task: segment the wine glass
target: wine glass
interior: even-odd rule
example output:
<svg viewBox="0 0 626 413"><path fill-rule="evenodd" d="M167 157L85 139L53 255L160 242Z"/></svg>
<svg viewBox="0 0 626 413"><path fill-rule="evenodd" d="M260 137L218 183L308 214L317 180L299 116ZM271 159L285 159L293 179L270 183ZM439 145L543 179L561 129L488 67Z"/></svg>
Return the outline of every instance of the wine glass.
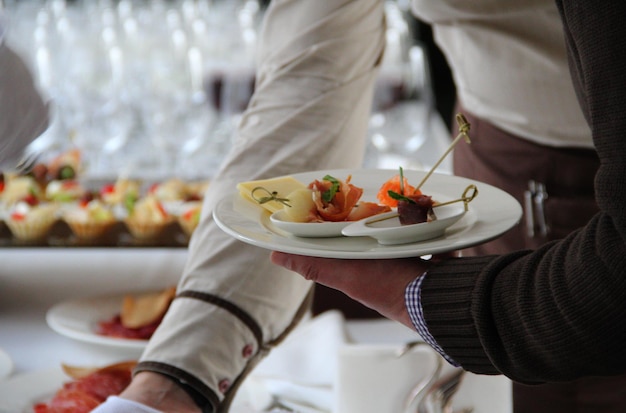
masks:
<svg viewBox="0 0 626 413"><path fill-rule="evenodd" d="M215 118L204 87L204 61L201 51L195 47L189 47L187 42L183 41L184 33L174 29L169 33L169 59L160 62L160 69L153 72L153 78L146 91L148 97L142 105L142 112L148 138L159 151L163 159L163 172L167 175L181 174L185 159L198 150L203 144L213 126ZM180 47L184 47L185 54L181 53Z"/></svg>
<svg viewBox="0 0 626 413"><path fill-rule="evenodd" d="M184 159L197 151L210 131L213 120L210 108L204 97L200 96L185 95L181 96L162 95L152 97L151 102L144 106L144 121L146 125L146 131L152 144L159 150L163 158L162 165L162 172L167 175L175 175L180 174Z"/></svg>
<svg viewBox="0 0 626 413"><path fill-rule="evenodd" d="M85 155L88 173L95 175L103 173L109 168L106 162L117 153L127 142L136 121L126 90L126 83L124 57L112 15L103 11L99 16L101 20L94 22L90 29L81 30L81 35L68 38L66 56L69 62L63 84L63 91L66 117L72 143L78 147Z"/></svg>
<svg viewBox="0 0 626 413"><path fill-rule="evenodd" d="M396 169L401 166L406 169L424 169L426 161L420 155L420 150L428 138L434 107L432 88L428 71L428 65L425 53L421 45L417 44L410 48L407 62L400 65L401 71L389 70L382 75L377 86L377 98L370 118L368 132L368 142L364 164L367 167L387 169Z"/></svg>
<svg viewBox="0 0 626 413"><path fill-rule="evenodd" d="M85 156L85 162L89 175L96 176L112 172L109 167L111 160L125 145L128 141L135 122L134 114L130 107L120 99L116 97L106 99L93 99L88 102L84 102L82 108L74 113L71 132L70 131L72 143L78 147Z"/></svg>

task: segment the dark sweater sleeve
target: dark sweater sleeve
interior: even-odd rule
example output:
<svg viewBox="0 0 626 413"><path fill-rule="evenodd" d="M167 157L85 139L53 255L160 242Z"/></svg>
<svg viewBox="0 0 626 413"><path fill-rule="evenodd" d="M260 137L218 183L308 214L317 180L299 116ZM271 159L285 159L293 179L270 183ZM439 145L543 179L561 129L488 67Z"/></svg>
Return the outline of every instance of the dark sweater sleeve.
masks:
<svg viewBox="0 0 626 413"><path fill-rule="evenodd" d="M448 355L469 371L486 374L504 374L514 380L526 383L569 380L585 376L613 375L626 372L626 201L626 24L626 2L592 2L584 0L556 1L563 20L573 81L592 132L601 164L595 180L596 199L601 210L587 225L563 240L550 243L535 251L522 251L501 256L465 258L443 262L430 269L422 285L421 299L426 322L430 332Z"/></svg>

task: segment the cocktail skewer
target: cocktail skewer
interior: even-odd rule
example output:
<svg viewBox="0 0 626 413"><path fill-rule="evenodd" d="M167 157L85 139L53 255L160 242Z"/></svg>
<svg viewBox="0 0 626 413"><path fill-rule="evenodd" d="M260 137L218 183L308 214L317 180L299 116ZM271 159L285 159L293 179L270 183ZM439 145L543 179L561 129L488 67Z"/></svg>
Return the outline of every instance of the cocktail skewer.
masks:
<svg viewBox="0 0 626 413"><path fill-rule="evenodd" d="M456 114L456 120L459 127L459 133L440 158L425 176L415 189L415 191L418 191L441 163L452 150L461 139L464 138L468 144L472 142L471 141L468 133L470 129L470 123L466 119L463 114Z"/></svg>

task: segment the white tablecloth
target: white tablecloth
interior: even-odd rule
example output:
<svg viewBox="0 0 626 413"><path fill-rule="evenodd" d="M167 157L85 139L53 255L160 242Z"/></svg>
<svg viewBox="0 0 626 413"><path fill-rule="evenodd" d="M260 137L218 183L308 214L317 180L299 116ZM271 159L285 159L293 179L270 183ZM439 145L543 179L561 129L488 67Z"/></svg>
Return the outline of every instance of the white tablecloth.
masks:
<svg viewBox="0 0 626 413"><path fill-rule="evenodd" d="M86 249L64 250L42 249L0 249L0 259L4 263L0 268L0 347L13 361L13 370L9 379L25 374L57 368L63 363L88 366L99 365L140 357L140 350L113 348L101 345L77 341L59 334L48 327L44 316L50 307L62 301L83 297L117 294L161 288L175 283L180 275L186 256L186 249ZM465 379L456 398L460 406L473 404L475 413L507 413L511 411L510 382L502 376L489 377L469 374ZM348 332L355 342L366 343L397 344L416 339L415 334L404 326L388 320L348 320L347 325Z"/></svg>
<svg viewBox="0 0 626 413"><path fill-rule="evenodd" d="M138 356L137 350L123 355L118 351L111 353L101 346L96 353L92 345L88 346L57 334L46 325L45 316L49 308L62 301L81 297L100 296L154 290L177 284L187 255L186 249L142 249L85 248L81 249L9 248L0 250L0 340L0 347L14 360L14 374L33 371L44 368L59 366L60 362L88 363L127 356Z"/></svg>

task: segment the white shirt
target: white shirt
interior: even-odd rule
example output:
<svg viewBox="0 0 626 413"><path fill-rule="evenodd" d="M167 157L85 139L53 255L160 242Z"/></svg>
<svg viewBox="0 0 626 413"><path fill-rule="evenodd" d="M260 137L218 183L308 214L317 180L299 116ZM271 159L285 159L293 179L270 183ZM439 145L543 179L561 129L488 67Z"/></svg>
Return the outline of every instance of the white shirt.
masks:
<svg viewBox="0 0 626 413"><path fill-rule="evenodd" d="M432 23L435 39L445 55L454 75L459 100L467 111L487 120L505 131L541 144L555 146L592 147L591 132L584 118L574 91L569 73L562 25L554 0L411 0L414 14L425 21Z"/></svg>

